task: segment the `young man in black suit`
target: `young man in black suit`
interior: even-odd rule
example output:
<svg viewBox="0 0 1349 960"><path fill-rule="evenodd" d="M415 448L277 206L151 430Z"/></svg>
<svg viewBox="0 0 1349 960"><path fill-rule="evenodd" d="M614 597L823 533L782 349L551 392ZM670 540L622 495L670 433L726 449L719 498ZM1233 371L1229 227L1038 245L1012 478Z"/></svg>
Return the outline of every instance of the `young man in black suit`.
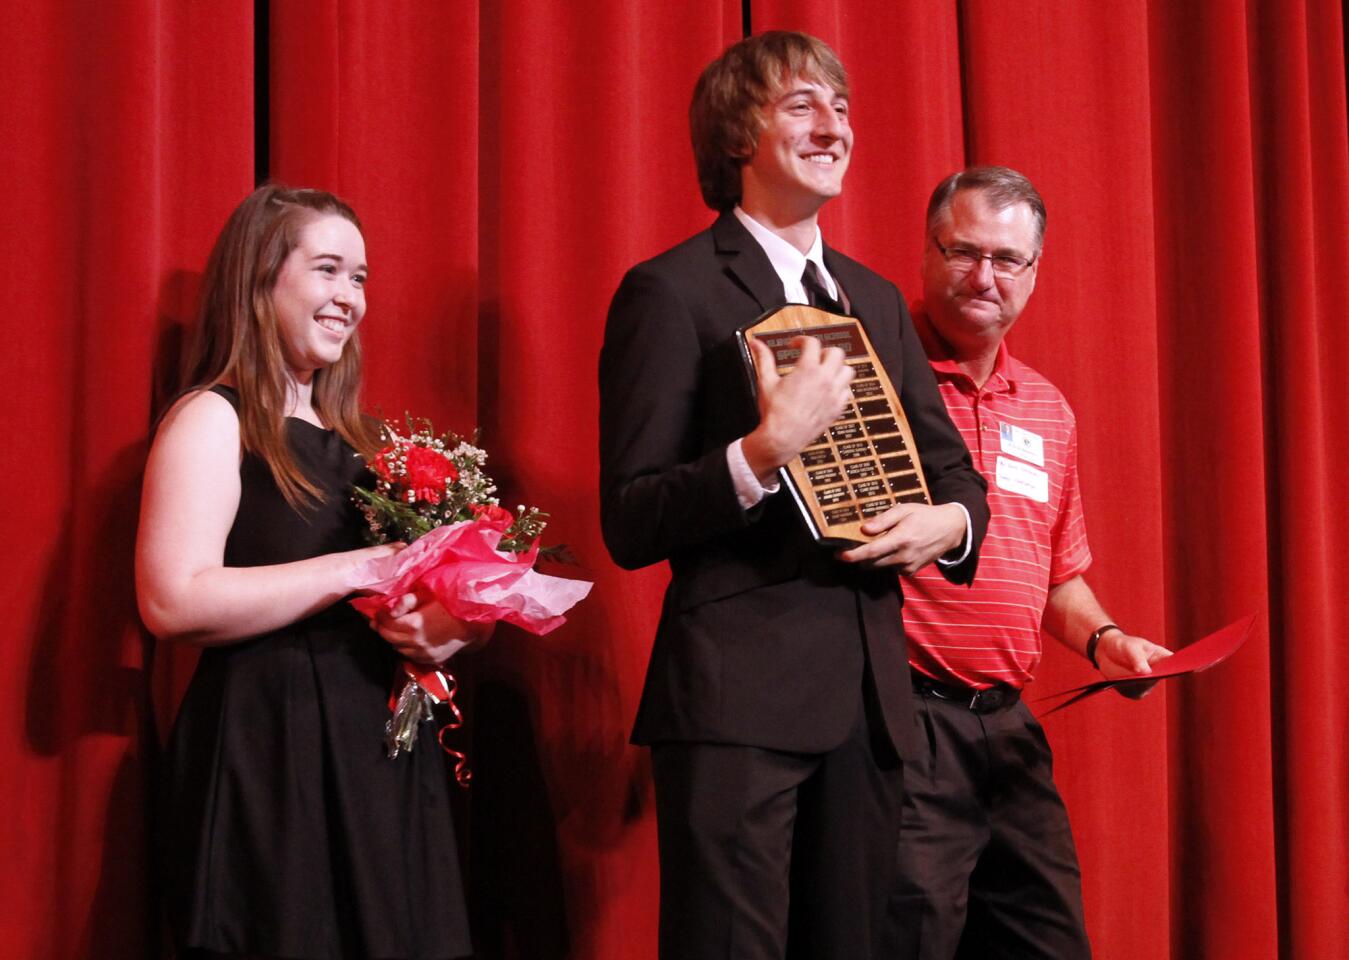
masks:
<svg viewBox="0 0 1349 960"><path fill-rule="evenodd" d="M707 68L696 86L690 116L701 187L718 218L711 228L627 273L611 305L600 364L602 526L613 559L630 569L668 559L672 573L634 731L633 742L652 745L661 865L661 960L785 957L804 957L855 960L871 957L892 871L902 791L899 755L910 750L912 717L895 571L910 572L938 559L952 581L969 582L987 517L984 486L947 414L897 288L822 243L816 219L823 202L840 193L852 147L846 73L828 46L806 35L774 32L738 42ZM831 302L860 318L904 405L936 505L899 505L868 522L869 543L837 554L814 543L775 473L842 414L853 373L840 352L803 337L794 372L778 378L767 350L757 344L757 400L733 342L736 328L784 302Z"/></svg>

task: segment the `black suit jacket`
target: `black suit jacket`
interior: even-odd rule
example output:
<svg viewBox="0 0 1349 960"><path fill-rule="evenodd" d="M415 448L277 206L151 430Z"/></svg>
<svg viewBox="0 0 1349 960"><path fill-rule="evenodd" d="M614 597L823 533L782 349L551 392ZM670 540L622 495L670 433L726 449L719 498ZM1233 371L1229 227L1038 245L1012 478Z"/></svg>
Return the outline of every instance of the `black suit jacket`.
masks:
<svg viewBox="0 0 1349 960"><path fill-rule="evenodd" d="M739 505L726 461L727 446L756 427L758 409L734 340L735 329L785 301L782 284L763 250L733 215L724 214L706 231L627 272L611 304L600 363L601 520L606 543L616 563L630 570L668 559L672 571L633 734L633 742L696 741L750 745L788 751L823 752L842 742L857 719L867 661L890 739L902 755L909 752L912 733L909 672L903 636L897 575L844 563L813 542L785 489L746 512ZM902 298L893 284L836 251L825 249L825 259L891 376L909 418L934 502L962 502L971 514L976 545L965 562L944 572L955 582L971 581L987 520L986 489L945 409Z"/></svg>

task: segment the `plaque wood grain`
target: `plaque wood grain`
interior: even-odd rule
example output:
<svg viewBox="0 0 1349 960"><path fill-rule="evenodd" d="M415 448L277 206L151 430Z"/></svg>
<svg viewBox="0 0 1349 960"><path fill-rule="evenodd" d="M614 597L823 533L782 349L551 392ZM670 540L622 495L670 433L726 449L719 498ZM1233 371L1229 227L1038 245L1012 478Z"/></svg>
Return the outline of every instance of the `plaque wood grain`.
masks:
<svg viewBox="0 0 1349 960"><path fill-rule="evenodd" d="M738 343L753 384L757 384L753 355L747 346L750 338L758 339L774 351L779 375L790 375L800 352L789 345L797 336L810 335L825 345L841 348L856 374L851 384L852 400L837 421L779 472L815 539L828 544L856 544L872 539L860 531L862 523L901 502L931 503L910 428L896 392L859 320L803 305L788 305L766 314L737 331Z"/></svg>

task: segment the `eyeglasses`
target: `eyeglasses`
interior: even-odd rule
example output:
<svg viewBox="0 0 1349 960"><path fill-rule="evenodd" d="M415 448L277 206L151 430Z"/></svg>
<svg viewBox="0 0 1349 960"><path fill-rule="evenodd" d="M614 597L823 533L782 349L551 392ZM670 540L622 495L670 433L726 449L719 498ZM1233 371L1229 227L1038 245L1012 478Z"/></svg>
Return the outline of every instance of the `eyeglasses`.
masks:
<svg viewBox="0 0 1349 960"><path fill-rule="evenodd" d="M933 237L932 241L948 264L963 272L974 270L982 260L988 260L995 276L1008 279L1018 278L1034 263L1037 257L1026 258L1003 254L984 254L972 249L961 247L946 247Z"/></svg>

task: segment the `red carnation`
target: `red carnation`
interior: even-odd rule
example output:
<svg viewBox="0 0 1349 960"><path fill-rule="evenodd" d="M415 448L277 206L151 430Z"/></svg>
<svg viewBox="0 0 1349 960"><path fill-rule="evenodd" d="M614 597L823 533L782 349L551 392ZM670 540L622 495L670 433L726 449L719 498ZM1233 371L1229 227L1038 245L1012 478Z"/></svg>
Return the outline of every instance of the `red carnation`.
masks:
<svg viewBox="0 0 1349 960"><path fill-rule="evenodd" d="M505 529L514 521L514 517L509 510L494 504L473 504L469 506L476 519L491 525L498 525Z"/></svg>
<svg viewBox="0 0 1349 960"><path fill-rule="evenodd" d="M397 448L393 446L385 446L375 457L371 465L377 476L385 482L393 482L393 468L397 460Z"/></svg>
<svg viewBox="0 0 1349 960"><path fill-rule="evenodd" d="M423 500L434 504L440 502L444 495L447 481L452 482L458 479L458 471L451 461L443 454L424 447L414 446L407 451L407 490L415 500Z"/></svg>

